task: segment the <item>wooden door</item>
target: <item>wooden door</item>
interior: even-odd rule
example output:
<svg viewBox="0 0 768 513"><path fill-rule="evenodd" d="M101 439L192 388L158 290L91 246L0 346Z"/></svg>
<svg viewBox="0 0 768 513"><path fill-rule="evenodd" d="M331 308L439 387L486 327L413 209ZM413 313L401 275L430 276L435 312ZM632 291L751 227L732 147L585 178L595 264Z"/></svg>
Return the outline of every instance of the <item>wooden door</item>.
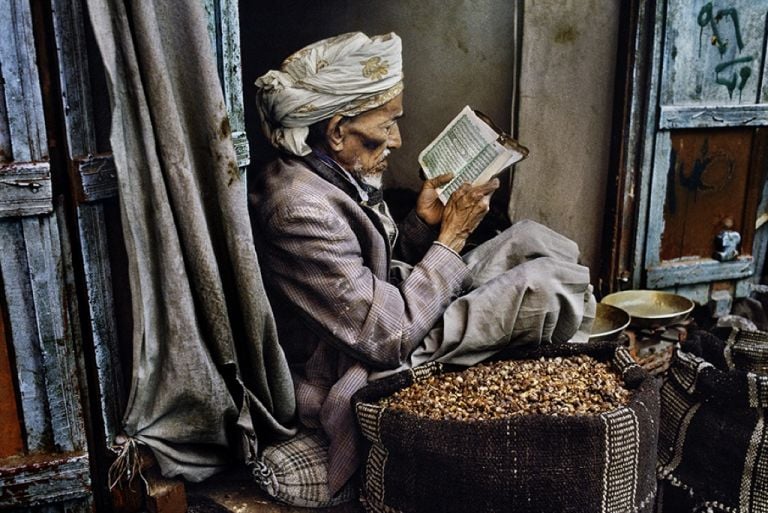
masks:
<svg viewBox="0 0 768 513"><path fill-rule="evenodd" d="M62 204L53 192L49 134L44 113L44 103L38 64L45 58L38 53L36 29L40 19L29 0L3 0L0 5L0 94L0 279L2 286L0 293L0 379L2 383L2 453L0 457L0 507L25 511L44 506L47 511L91 511L90 473L82 399L84 370L78 336L76 303L70 295L73 283Z"/></svg>
<svg viewBox="0 0 768 513"><path fill-rule="evenodd" d="M765 80L766 21L768 2L748 0L659 0L655 2L634 2L625 61L622 148L618 153L619 181L614 196L611 240L615 247L607 276L609 290L640 287L675 290L703 303L714 289L726 289L736 296L746 296L752 283L759 281L764 260L766 233L760 222L765 208L763 204L768 135L768 92ZM721 250L723 241L738 242L738 252Z"/></svg>

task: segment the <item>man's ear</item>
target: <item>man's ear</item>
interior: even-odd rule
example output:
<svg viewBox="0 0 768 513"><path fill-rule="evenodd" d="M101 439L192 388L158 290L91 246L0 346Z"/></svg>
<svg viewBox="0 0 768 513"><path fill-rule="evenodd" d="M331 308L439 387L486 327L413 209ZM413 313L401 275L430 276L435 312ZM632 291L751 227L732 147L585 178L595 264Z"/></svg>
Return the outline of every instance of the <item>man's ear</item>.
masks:
<svg viewBox="0 0 768 513"><path fill-rule="evenodd" d="M326 130L326 140L330 149L336 152L343 150L343 144L346 133L346 129L344 121L344 116L337 114L330 118Z"/></svg>

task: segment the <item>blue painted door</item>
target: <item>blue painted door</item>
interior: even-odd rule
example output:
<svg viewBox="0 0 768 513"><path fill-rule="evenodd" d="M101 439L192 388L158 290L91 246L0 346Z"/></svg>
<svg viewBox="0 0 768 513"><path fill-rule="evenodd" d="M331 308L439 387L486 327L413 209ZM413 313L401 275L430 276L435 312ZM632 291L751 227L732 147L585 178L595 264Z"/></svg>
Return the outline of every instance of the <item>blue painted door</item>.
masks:
<svg viewBox="0 0 768 513"><path fill-rule="evenodd" d="M633 74L646 81L632 84L629 131L637 140L627 148L627 160L638 164L626 193L632 194L636 217L634 234L624 234L634 248L628 269L623 270L624 286L674 290L705 303L714 290L726 290L734 296L747 295L751 284L760 280L766 247L764 195L768 116L768 84L766 80L766 23L768 0L659 0L654 3L639 2Z"/></svg>

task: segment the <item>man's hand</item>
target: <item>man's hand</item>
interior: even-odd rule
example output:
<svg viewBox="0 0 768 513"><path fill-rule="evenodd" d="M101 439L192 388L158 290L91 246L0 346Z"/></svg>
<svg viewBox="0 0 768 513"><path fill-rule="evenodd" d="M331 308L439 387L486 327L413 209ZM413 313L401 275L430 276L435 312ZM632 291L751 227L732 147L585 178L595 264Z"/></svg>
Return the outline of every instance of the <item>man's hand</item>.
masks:
<svg viewBox="0 0 768 513"><path fill-rule="evenodd" d="M443 217L444 206L438 196L437 188L446 184L454 177L450 172L425 181L417 200L415 209L417 214L420 219L430 226L434 226L440 223Z"/></svg>
<svg viewBox="0 0 768 513"><path fill-rule="evenodd" d="M437 240L458 252L463 248L469 236L477 227L489 210L490 198L494 191L500 186L499 179L495 178L485 184L473 187L465 183L451 195L443 210L440 234Z"/></svg>

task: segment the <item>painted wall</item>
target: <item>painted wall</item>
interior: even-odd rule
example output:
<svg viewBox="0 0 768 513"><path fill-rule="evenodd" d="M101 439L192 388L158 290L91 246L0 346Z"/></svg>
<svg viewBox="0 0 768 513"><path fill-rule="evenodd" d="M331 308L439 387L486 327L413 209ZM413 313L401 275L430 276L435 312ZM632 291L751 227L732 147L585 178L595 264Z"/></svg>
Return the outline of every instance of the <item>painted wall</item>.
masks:
<svg viewBox="0 0 768 513"><path fill-rule="evenodd" d="M619 8L619 2L606 0L569 0L565 1L525 0L523 26L518 137L530 150L530 157L516 168L509 212L513 220L527 218L537 220L579 242L582 252L582 260L592 269L592 281L596 282L599 263L606 185L609 174L608 165Z"/></svg>
<svg viewBox="0 0 768 513"><path fill-rule="evenodd" d="M401 123L403 146L391 156L389 185L419 188L417 155L462 108L468 104L488 114L501 126L510 125L514 45L513 28L514 2L494 0L421 0L417 2L404 0L310 0L285 2L241 2L240 7L244 92L246 108L246 125L251 142L252 156L255 162L263 161L268 155L266 143L258 135L258 119L253 104L255 79L267 70L278 66L285 57L306 44L340 33L360 30L370 35L394 31L403 39L405 86L405 117Z"/></svg>

